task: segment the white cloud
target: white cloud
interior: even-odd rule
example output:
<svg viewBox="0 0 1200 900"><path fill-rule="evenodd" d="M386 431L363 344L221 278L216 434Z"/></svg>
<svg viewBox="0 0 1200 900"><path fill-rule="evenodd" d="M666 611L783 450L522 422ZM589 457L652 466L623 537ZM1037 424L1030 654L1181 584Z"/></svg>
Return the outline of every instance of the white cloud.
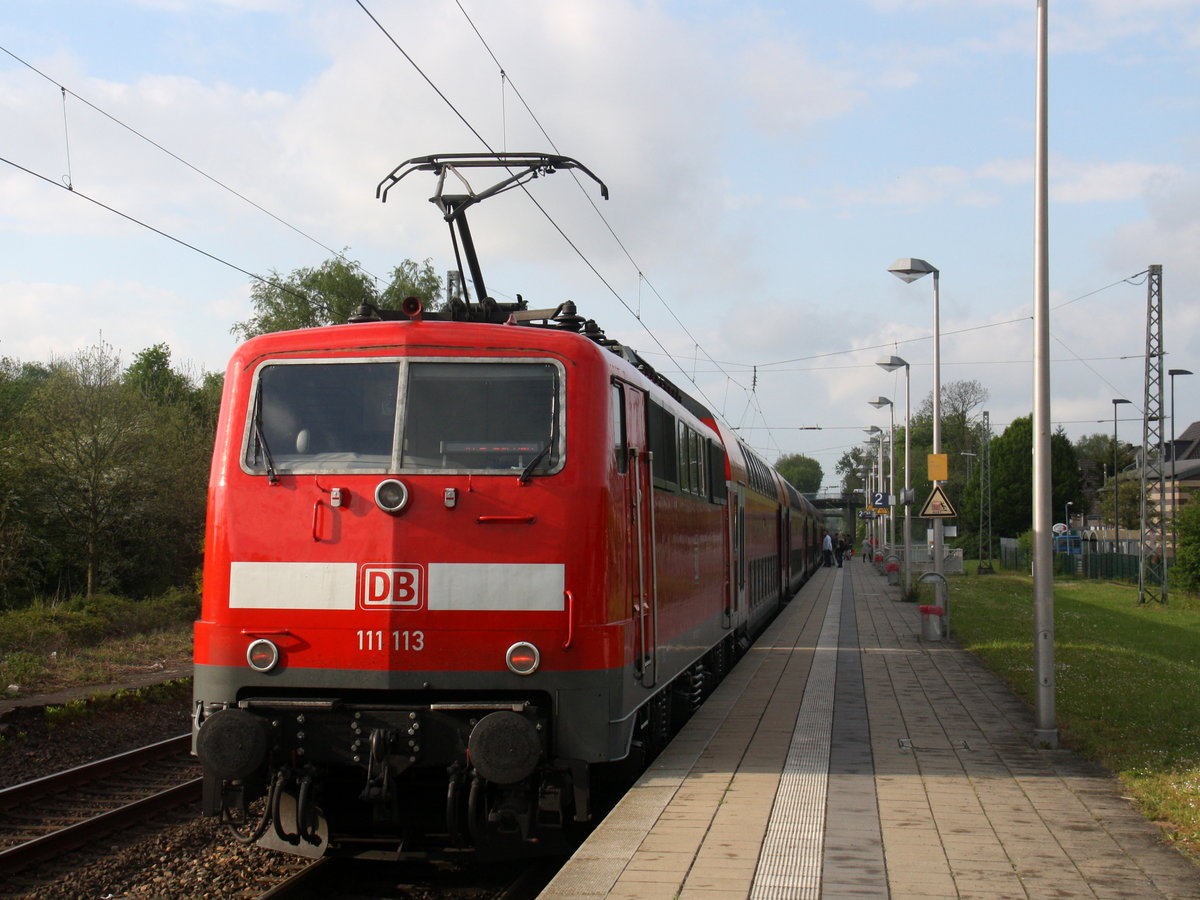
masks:
<svg viewBox="0 0 1200 900"><path fill-rule="evenodd" d="M746 49L741 55L740 83L751 105L750 118L756 127L767 133L784 133L802 137L817 123L846 115L866 101L866 94L858 85L859 78L856 73L821 62L813 58L794 43L777 40L765 40Z"/></svg>
<svg viewBox="0 0 1200 900"><path fill-rule="evenodd" d="M1056 160L1052 165L1051 202L1082 203L1125 201L1143 197L1154 182L1175 177L1181 174L1179 167L1171 165L1158 165L1131 161L1107 163L1083 163L1066 160Z"/></svg>

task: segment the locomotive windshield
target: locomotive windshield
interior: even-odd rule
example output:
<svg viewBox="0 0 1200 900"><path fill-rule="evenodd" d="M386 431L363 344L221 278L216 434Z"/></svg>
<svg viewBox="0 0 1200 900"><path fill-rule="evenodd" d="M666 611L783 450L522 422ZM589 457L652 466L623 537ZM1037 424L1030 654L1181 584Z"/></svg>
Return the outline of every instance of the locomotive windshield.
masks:
<svg viewBox="0 0 1200 900"><path fill-rule="evenodd" d="M263 366L258 375L257 396L246 430L244 465L257 473L377 473L424 470L529 474L556 470L561 458L561 381L559 367L546 361L357 361L273 363Z"/></svg>

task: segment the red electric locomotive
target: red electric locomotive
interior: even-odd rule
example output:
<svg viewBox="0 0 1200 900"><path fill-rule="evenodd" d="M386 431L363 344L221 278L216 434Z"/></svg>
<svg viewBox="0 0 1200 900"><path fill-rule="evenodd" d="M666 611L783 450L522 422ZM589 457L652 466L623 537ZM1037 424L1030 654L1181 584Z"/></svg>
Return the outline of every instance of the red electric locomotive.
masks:
<svg viewBox="0 0 1200 900"><path fill-rule="evenodd" d="M440 320L409 301L404 320L380 321L369 309L353 324L263 335L239 347L227 370L210 485L203 610L195 631L195 748L204 766L204 813L224 817L236 837L304 855L342 852L391 856L467 847L492 854L551 847L596 814L595 767L655 754L818 561L818 513L701 406L565 307L534 312L490 302L455 306ZM519 165L510 155L413 160L440 174L468 160ZM459 203L449 202L478 285L482 285ZM561 157L536 157L533 173L579 165Z"/></svg>

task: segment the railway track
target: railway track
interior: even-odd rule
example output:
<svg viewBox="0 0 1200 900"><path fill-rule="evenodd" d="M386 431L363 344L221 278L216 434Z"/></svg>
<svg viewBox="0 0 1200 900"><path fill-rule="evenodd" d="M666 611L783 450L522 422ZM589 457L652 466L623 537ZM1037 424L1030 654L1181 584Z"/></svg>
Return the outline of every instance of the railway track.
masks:
<svg viewBox="0 0 1200 900"><path fill-rule="evenodd" d="M167 829L171 811L199 802L201 787L197 762L189 754L192 737L188 734L0 790L0 884L8 883L4 896L24 895L23 883L32 891L73 878L76 871L111 852L105 836L163 819ZM562 860L494 865L365 862L357 860L323 859L309 865L295 857L273 858L271 866L248 864L226 884L205 886L212 896L253 896L259 890L259 900L320 896L334 900L361 900L366 897L428 897L433 893L448 900L530 900L550 878ZM148 849L146 874L157 887L173 882L172 866ZM63 854L90 847L94 852L61 859ZM219 866L229 876L227 857ZM192 888L180 884L181 897Z"/></svg>
<svg viewBox="0 0 1200 900"><path fill-rule="evenodd" d="M148 818L199 800L201 789L198 764L189 756L191 736L187 734L0 790L0 877L98 841L103 836L145 822Z"/></svg>

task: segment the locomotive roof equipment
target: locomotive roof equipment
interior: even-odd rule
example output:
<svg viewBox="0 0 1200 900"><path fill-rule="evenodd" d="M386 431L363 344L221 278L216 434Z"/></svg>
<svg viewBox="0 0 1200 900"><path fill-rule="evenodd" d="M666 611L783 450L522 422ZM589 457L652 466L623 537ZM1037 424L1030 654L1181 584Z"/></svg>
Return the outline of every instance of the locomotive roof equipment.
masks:
<svg viewBox="0 0 1200 900"><path fill-rule="evenodd" d="M517 304L500 304L488 296L477 254L466 217L466 210L473 205L561 169L579 169L599 184L602 198L608 199L608 187L583 164L567 156L536 153L503 152L499 153L451 153L412 158L398 165L376 187L376 197L385 203L390 189L411 172L428 171L437 175L436 191L429 201L436 205L449 225L462 289L467 292L463 261L464 254L478 299L477 304L448 297L451 318L458 321L480 321L501 324L512 315L518 321L554 319L565 325L563 306L550 310L527 310L519 295ZM502 168L510 174L482 191L474 191L461 169ZM446 193L447 174L452 174L465 189L466 193ZM374 309L377 318L399 318ZM573 316L573 310L565 315Z"/></svg>

